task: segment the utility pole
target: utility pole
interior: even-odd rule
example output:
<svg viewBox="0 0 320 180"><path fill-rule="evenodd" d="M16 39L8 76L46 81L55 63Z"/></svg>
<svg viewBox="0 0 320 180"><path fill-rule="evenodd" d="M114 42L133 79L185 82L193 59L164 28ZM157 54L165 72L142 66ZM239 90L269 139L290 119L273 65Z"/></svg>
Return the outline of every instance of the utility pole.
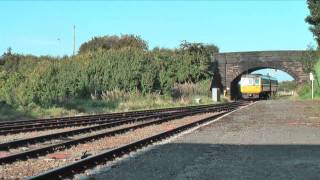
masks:
<svg viewBox="0 0 320 180"><path fill-rule="evenodd" d="M75 54L75 39L76 39L75 35L76 37L75 32L75 24L73 27L73 36L74 34L73 39L73 57Z"/></svg>
<svg viewBox="0 0 320 180"><path fill-rule="evenodd" d="M61 44L60 46L61 42L60 44L60 38L57 38L57 44L58 42L57 49L58 54L61 49ZM62 53L61 51L60 53ZM61 55L62 57L62 54Z"/></svg>

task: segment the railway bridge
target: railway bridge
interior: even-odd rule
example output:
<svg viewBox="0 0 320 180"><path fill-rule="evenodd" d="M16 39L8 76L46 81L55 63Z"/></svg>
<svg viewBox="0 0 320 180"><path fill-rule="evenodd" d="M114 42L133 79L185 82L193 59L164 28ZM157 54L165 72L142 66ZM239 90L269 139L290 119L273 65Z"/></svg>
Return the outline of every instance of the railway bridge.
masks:
<svg viewBox="0 0 320 180"><path fill-rule="evenodd" d="M240 52L222 53L218 53L214 55L212 61L214 65L215 62L217 66L212 67L219 67L214 70L214 75L213 86L219 87L222 90L226 90L230 94L232 99L233 99L239 96L239 90L238 83L240 79L242 74L250 73L257 70L268 68L274 69L281 70L290 74L299 84L308 80L308 73L303 71L303 64L302 59L306 56L306 51L253 51L251 52Z"/></svg>

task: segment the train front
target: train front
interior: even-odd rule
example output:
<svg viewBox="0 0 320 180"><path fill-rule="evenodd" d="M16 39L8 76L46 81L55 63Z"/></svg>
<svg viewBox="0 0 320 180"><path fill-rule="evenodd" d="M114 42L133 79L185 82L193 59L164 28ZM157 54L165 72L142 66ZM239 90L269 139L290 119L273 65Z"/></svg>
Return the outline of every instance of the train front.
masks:
<svg viewBox="0 0 320 180"><path fill-rule="evenodd" d="M240 84L240 91L242 95L242 98L247 99L256 99L260 98L260 93L262 92L261 83L261 79L259 75L249 74L248 75L244 75L241 77Z"/></svg>

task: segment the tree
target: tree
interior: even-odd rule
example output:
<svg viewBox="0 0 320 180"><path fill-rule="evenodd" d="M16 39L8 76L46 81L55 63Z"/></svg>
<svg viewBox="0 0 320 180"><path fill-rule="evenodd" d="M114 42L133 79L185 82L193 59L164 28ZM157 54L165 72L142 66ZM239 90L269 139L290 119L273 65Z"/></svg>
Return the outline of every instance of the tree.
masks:
<svg viewBox="0 0 320 180"><path fill-rule="evenodd" d="M318 51L315 51L313 46L312 45L308 45L308 47L306 51L306 52L302 58L303 66L303 68L304 72L308 73L310 72L314 72L314 65L316 64L318 55L317 52Z"/></svg>
<svg viewBox="0 0 320 180"><path fill-rule="evenodd" d="M310 30L313 34L314 37L317 42L318 46L319 49L320 47L320 0L307 0L308 7L310 11L310 15L306 17L305 21L311 25Z"/></svg>
<svg viewBox="0 0 320 180"><path fill-rule="evenodd" d="M12 54L12 48L11 47L7 48L7 51L2 54L4 55L0 56L0 65L4 65L7 58L8 59Z"/></svg>
<svg viewBox="0 0 320 180"><path fill-rule="evenodd" d="M9 56L12 55L12 48L10 46L8 49L7 47L7 52L5 54Z"/></svg>
<svg viewBox="0 0 320 180"><path fill-rule="evenodd" d="M219 52L219 48L215 45L211 44L195 43L191 43L184 40L185 41L182 41L180 45L180 49L187 51L192 54L192 53L201 54L211 55L215 53Z"/></svg>
<svg viewBox="0 0 320 180"><path fill-rule="evenodd" d="M122 49L120 48L135 48L145 50L149 49L148 48L147 42L142 39L138 36L132 35L122 35L121 37L113 35L114 36L109 36L95 37L91 40L82 44L80 47L79 52L81 54L89 52L95 52L99 50Z"/></svg>

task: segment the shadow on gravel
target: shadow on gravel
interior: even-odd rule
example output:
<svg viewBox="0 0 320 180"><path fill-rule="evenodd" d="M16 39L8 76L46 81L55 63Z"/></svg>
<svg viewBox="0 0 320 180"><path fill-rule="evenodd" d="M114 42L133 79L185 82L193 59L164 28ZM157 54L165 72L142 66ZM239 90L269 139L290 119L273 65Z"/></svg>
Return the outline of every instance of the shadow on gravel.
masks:
<svg viewBox="0 0 320 180"><path fill-rule="evenodd" d="M244 145L222 144L166 144L159 147L140 154L134 157L120 162L110 168L104 168L96 175L87 177L90 179L320 179L320 145Z"/></svg>

